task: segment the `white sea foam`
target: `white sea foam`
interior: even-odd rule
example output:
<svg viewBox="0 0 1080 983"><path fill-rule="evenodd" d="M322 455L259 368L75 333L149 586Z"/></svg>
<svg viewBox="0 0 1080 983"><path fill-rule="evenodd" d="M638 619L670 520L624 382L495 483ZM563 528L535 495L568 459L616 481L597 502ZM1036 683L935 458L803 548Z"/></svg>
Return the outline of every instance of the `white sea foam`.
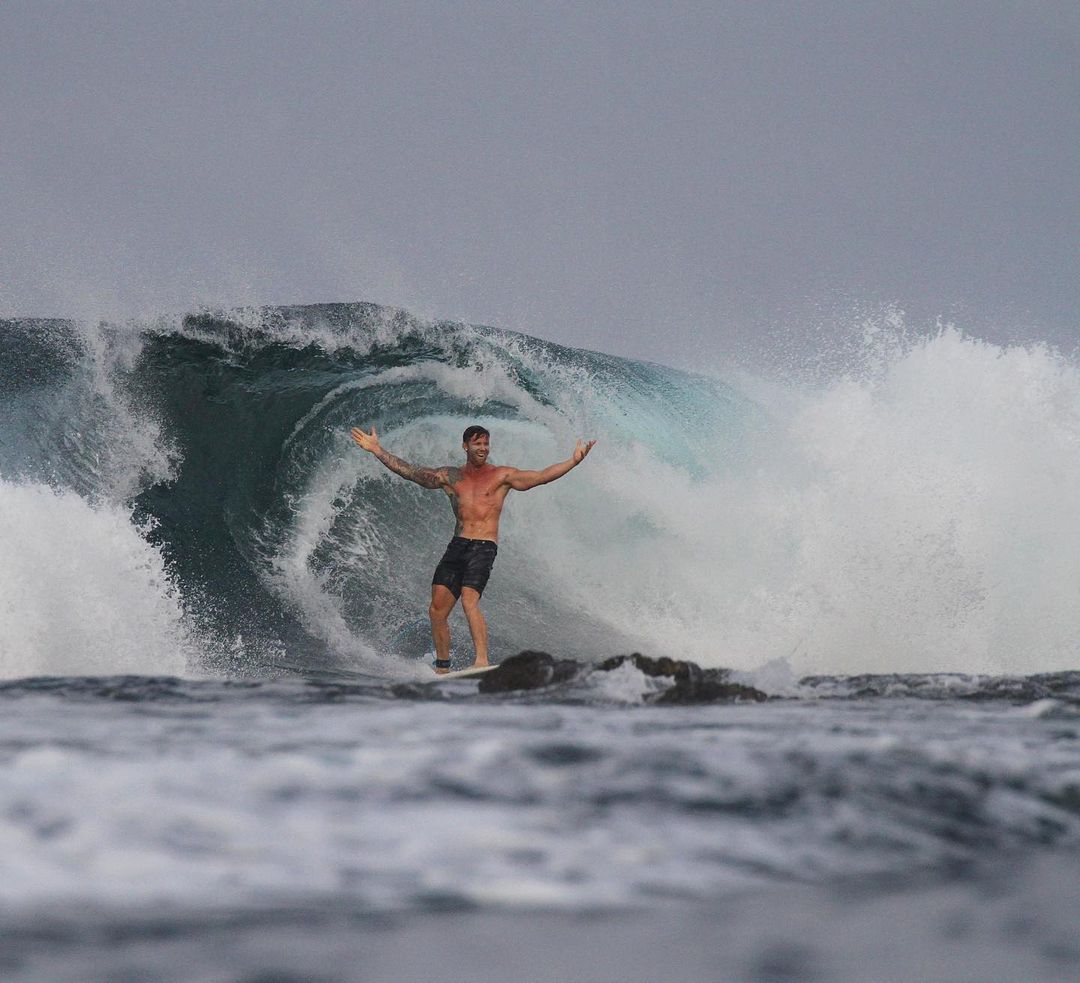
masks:
<svg viewBox="0 0 1080 983"><path fill-rule="evenodd" d="M1074 506L1080 491L1080 371L1055 352L1040 346L1002 349L948 330L890 354L873 374L844 378L816 391L792 394L789 408L761 438L750 467L727 471L722 466L701 482L657 461L642 445L626 444L582 474L576 493L602 496L611 515L639 512L659 532L627 549L614 535L559 536L558 523L575 525L571 508L539 533L547 549L565 550L562 566L583 572L567 579L594 584L590 606L621 622L634 617L653 649L683 652L708 662L750 667L788 654L799 671L914 671L1019 672L1076 667L1080 632L1080 518ZM604 567L621 571L616 580L604 575Z"/></svg>
<svg viewBox="0 0 1080 983"><path fill-rule="evenodd" d="M1025 672L1077 666L1080 616L1075 585L1080 581L1080 517L1073 506L1080 492L1080 372L1062 356L1042 346L1000 348L949 330L888 353L876 370L806 394L779 423L778 438L761 449L756 474L721 483L719 520L704 526L706 531L731 525L722 516L726 504L752 528L749 554L731 553L728 562L740 580L730 600L719 596L715 630L729 653L762 659L792 651L798 667L815 671L906 671Z"/></svg>
<svg viewBox="0 0 1080 983"><path fill-rule="evenodd" d="M140 674L183 674L193 660L194 646L185 623L184 612L159 551L146 542L132 523L128 509L106 503L93 505L72 491L58 492L44 485L0 481L0 676Z"/></svg>

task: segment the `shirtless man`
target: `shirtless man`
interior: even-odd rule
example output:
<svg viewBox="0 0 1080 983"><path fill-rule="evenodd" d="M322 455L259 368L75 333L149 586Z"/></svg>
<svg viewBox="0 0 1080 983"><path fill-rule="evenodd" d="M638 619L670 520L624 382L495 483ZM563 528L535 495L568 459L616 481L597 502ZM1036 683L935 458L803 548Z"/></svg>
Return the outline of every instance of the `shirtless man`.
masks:
<svg viewBox="0 0 1080 983"><path fill-rule="evenodd" d="M486 622L479 608L480 599L496 557L499 520L504 501L510 490L524 491L560 478L583 461L596 441L578 441L571 457L537 472L489 464L490 434L485 428L475 425L466 429L462 438L466 459L462 467L427 468L410 464L381 448L374 426L369 434L358 428L351 429L351 436L361 448L372 453L391 471L426 488L443 490L450 499L456 519L455 534L434 574L429 612L436 653L435 670L440 674L450 671L450 634L448 618L459 597L467 618L475 650L474 666L489 666Z"/></svg>

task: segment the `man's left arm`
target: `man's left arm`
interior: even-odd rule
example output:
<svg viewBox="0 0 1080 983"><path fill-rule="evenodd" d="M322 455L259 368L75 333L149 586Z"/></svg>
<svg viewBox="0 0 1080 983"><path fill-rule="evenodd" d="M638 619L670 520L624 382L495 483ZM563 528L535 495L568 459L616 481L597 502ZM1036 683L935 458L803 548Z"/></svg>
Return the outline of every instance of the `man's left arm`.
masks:
<svg viewBox="0 0 1080 983"><path fill-rule="evenodd" d="M506 482L512 490L522 491L554 481L563 476L583 461L595 444L595 439L585 442L578 440L573 454L569 459L549 466L540 471L529 471L514 469L509 469Z"/></svg>

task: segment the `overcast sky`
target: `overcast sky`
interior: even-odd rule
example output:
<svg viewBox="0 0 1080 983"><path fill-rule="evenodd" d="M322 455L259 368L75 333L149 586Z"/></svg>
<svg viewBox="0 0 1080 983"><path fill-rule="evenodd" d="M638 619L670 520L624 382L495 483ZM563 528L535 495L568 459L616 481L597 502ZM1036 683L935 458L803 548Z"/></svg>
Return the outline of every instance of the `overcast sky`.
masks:
<svg viewBox="0 0 1080 983"><path fill-rule="evenodd" d="M710 360L770 324L894 301L920 317L958 312L972 323L1037 323L1068 332L1080 323L1080 4L1055 2L603 3L216 2L3 0L0 4L0 315L116 315L198 305L372 300L430 315L501 325L567 343L687 365Z"/></svg>

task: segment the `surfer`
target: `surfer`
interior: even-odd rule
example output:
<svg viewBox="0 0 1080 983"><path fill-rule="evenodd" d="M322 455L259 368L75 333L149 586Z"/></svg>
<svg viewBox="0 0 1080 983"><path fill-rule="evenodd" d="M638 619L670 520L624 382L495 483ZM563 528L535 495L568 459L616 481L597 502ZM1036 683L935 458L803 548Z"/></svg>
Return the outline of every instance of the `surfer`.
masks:
<svg viewBox="0 0 1080 983"><path fill-rule="evenodd" d="M506 496L511 490L524 491L562 477L584 460L596 442L579 440L571 457L537 472L490 464L490 432L475 424L464 431L461 443L467 459L462 467L434 468L415 466L391 454L380 445L374 425L370 434L356 427L351 430L352 439L364 450L373 453L389 470L427 489L441 489L448 495L456 520L455 533L434 573L429 613L436 654L435 671L440 674L450 671L450 633L448 617L460 598L475 648L474 667L489 666L487 628L479 604L497 554L499 519Z"/></svg>

